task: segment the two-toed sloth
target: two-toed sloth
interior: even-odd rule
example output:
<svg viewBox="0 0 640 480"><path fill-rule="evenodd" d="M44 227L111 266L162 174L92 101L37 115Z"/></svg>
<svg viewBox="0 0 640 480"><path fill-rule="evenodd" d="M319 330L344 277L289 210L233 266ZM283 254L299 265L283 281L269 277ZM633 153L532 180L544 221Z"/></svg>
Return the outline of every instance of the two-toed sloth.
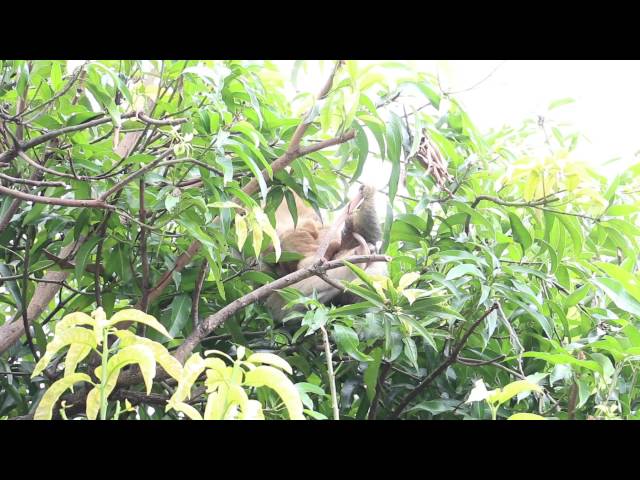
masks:
<svg viewBox="0 0 640 480"><path fill-rule="evenodd" d="M297 261L283 262L276 265L276 273L283 275L302 268L307 268L317 261L316 254L323 240L328 244L324 259L333 260L351 256L374 253L376 244L381 238L381 230L375 207L376 188L369 186L361 186L358 192L348 205L343 230L333 233L331 226L324 226L315 211L302 200L299 196L295 195L298 218L296 227L285 201L276 209L276 231L280 240L282 250L302 254L303 258ZM313 276L291 286L307 297L315 291L319 301L326 304L334 300L342 304L356 301L353 297L340 291L319 277ZM265 301L274 319L280 320L288 313L282 309L287 302L275 291ZM336 283L354 280L355 276L347 266L326 271L326 275ZM363 267L368 273L387 274L386 262L375 262ZM325 238L330 234L334 238Z"/></svg>

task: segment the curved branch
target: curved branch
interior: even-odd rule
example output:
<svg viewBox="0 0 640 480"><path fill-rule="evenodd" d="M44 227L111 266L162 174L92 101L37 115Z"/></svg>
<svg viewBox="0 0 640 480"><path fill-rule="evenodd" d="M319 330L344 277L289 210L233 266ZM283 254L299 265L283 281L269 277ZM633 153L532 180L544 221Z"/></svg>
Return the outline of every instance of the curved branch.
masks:
<svg viewBox="0 0 640 480"><path fill-rule="evenodd" d="M471 326L454 348L449 356L411 392L402 400L400 404L391 415L389 419L397 419L410 403L416 397L423 391L442 373L452 364L456 361L460 352L465 345L468 339L474 331L490 313L499 308L498 303L493 303L491 307L477 320Z"/></svg>
<svg viewBox="0 0 640 480"><path fill-rule="evenodd" d="M390 257L383 255L359 255L348 258L324 262L320 261L308 268L296 271L261 287L228 304L216 313L205 318L176 351L175 358L183 362L199 342L239 310L268 296L275 291L289 286L319 273L323 274L328 270L338 268L345 265L344 260L354 263L378 262L382 261L386 262L390 261Z"/></svg>

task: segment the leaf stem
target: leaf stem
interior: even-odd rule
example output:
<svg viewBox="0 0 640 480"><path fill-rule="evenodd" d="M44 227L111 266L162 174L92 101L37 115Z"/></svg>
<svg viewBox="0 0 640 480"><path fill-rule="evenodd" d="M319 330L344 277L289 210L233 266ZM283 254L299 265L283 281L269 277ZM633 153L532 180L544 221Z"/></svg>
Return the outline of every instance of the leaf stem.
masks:
<svg viewBox="0 0 640 480"><path fill-rule="evenodd" d="M107 381L107 367L109 347L108 344L108 328L105 327L103 331L102 347L102 371L101 375L100 396L100 420L106 420L107 408L107 397L106 393Z"/></svg>

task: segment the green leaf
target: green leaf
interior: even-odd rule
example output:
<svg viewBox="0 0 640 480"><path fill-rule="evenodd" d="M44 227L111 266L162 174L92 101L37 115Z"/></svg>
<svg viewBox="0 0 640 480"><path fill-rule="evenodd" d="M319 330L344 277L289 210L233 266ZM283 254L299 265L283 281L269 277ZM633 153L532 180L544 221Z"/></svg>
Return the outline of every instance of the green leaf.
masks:
<svg viewBox="0 0 640 480"><path fill-rule="evenodd" d="M388 185L389 193L389 201L393 202L398 189L398 185L400 173L400 166L402 146L402 127L400 118L391 112L390 117L391 119L387 127L386 135L387 143L387 156L392 163L392 170L390 180Z"/></svg>
<svg viewBox="0 0 640 480"><path fill-rule="evenodd" d="M404 344L404 348L403 350L405 355L417 372L419 371L417 346L411 337L403 337L402 340Z"/></svg>
<svg viewBox="0 0 640 480"><path fill-rule="evenodd" d="M369 152L369 148L368 141L366 134L362 128L357 121L352 122L352 127L356 132L355 141L358 153L357 154L357 164L356 169L351 179L351 183L355 182L361 175Z"/></svg>
<svg viewBox="0 0 640 480"><path fill-rule="evenodd" d="M363 377L366 387L367 396L370 402L374 399L377 388L378 377L383 353L382 349L378 347L371 351L371 356L373 361L368 364Z"/></svg>
<svg viewBox="0 0 640 480"><path fill-rule="evenodd" d="M293 193L288 188L284 193L288 209L293 219L294 229L297 225L298 217L297 207Z"/></svg>
<svg viewBox="0 0 640 480"><path fill-rule="evenodd" d="M370 356L363 353L358 349L359 343L358 337L355 331L348 327L336 323L333 326L333 332L334 338L339 349L343 351L356 360L364 362L372 362L374 359Z"/></svg>
<svg viewBox="0 0 640 480"><path fill-rule="evenodd" d="M174 337L180 333L181 333L189 318L192 304L191 299L188 295L184 294L175 296L171 304L171 316L169 334L170 337Z"/></svg>
<svg viewBox="0 0 640 480"><path fill-rule="evenodd" d="M89 256L94 247L99 243L102 238L100 237L91 237L85 241L78 251L75 257L75 274L77 281L81 281L80 280L85 272L85 266Z"/></svg>
<svg viewBox="0 0 640 480"><path fill-rule="evenodd" d="M53 62L50 75L51 85L54 90L60 89L63 85L62 75L60 66L60 62Z"/></svg>
<svg viewBox="0 0 640 480"><path fill-rule="evenodd" d="M53 415L53 408L63 393L77 383L82 382L92 383L91 379L88 375L81 373L76 373L62 378L51 385L42 398L34 414L34 420L51 420Z"/></svg>
<svg viewBox="0 0 640 480"><path fill-rule="evenodd" d="M634 213L640 210L640 204L633 204L631 205L613 205L605 211L605 215L610 216L626 216Z"/></svg>
<svg viewBox="0 0 640 480"><path fill-rule="evenodd" d="M402 315L401 319L406 322L420 334L424 339L429 346L435 351L437 351L437 348L432 334L431 334L417 321L407 315Z"/></svg>
<svg viewBox="0 0 640 480"><path fill-rule="evenodd" d="M9 280L2 283L9 291L15 303L17 311L22 311L22 295L20 289L17 284L15 280ZM13 276L13 272L10 270L6 264L0 262L0 276L4 277L8 277Z"/></svg>
<svg viewBox="0 0 640 480"><path fill-rule="evenodd" d="M480 278L484 279L485 278L481 271L474 265L470 264L463 264L453 267L447 274L445 280L452 280L463 276L468 274Z"/></svg>
<svg viewBox="0 0 640 480"><path fill-rule="evenodd" d="M593 264L602 270L608 275L620 283L628 293L630 293L634 298L640 302L640 282L636 275L613 263L597 262L593 262Z"/></svg>
<svg viewBox="0 0 640 480"><path fill-rule="evenodd" d="M568 296L564 299L564 309L566 310L571 307L577 305L580 301L584 299L589 292L591 288L590 284L586 284L573 292Z"/></svg>
<svg viewBox="0 0 640 480"><path fill-rule="evenodd" d="M548 110L552 110L563 105L569 104L575 102L575 99L571 98L564 98L562 99L556 100L551 102L548 107Z"/></svg>
<svg viewBox="0 0 640 480"><path fill-rule="evenodd" d="M524 352L521 357L532 358L538 358L555 365L558 364L565 364L579 366L593 371L600 372L601 369L597 362L586 360L580 360L571 355L564 353L531 352Z"/></svg>
<svg viewBox="0 0 640 480"><path fill-rule="evenodd" d="M621 283L613 279L604 277L591 278L591 283L606 293L606 294L615 304L619 308L634 315L640 316L640 303L628 294Z"/></svg>
<svg viewBox="0 0 640 480"><path fill-rule="evenodd" d="M531 236L522 223L519 217L513 213L509 212L509 217L513 236L515 241L521 245L523 251L523 255L530 248L532 244L532 238Z"/></svg>

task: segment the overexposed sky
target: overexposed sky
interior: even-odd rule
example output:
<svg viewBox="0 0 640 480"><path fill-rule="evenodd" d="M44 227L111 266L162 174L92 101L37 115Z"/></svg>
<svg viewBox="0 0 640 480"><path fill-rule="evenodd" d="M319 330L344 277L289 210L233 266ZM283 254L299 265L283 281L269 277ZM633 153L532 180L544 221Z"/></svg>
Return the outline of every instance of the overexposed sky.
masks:
<svg viewBox="0 0 640 480"><path fill-rule="evenodd" d="M444 89L454 92L453 96L460 102L478 128L484 132L507 125L518 127L524 119L543 115L551 121L567 123L572 126L568 131L578 131L583 135L575 152L575 158L584 160L599 170L604 163L618 157L622 158L602 171L608 174L618 171L635 162L634 155L640 148L640 61L536 60L456 60L450 61L416 60L404 62L422 71L437 74ZM299 74L297 89L304 91L318 90L327 75L319 75L316 61L309 61L308 72ZM552 101L572 97L575 102L547 112L548 106ZM285 75L289 77L294 61L274 61ZM360 61L363 66L372 62Z"/></svg>
<svg viewBox="0 0 640 480"><path fill-rule="evenodd" d="M466 108L472 119L481 129L498 128L504 124L517 125L525 118L545 113L549 103L554 100L570 97L577 101L549 112L546 116L551 119L569 123L584 136L579 142L574 157L585 160L595 168L616 157L623 157L606 169L620 170L634 162L634 155L640 148L640 61L590 61L584 60L550 61L513 60L509 61L448 61L450 89L455 91L467 88L488 75L494 68L498 67L490 77L472 90L456 95Z"/></svg>

